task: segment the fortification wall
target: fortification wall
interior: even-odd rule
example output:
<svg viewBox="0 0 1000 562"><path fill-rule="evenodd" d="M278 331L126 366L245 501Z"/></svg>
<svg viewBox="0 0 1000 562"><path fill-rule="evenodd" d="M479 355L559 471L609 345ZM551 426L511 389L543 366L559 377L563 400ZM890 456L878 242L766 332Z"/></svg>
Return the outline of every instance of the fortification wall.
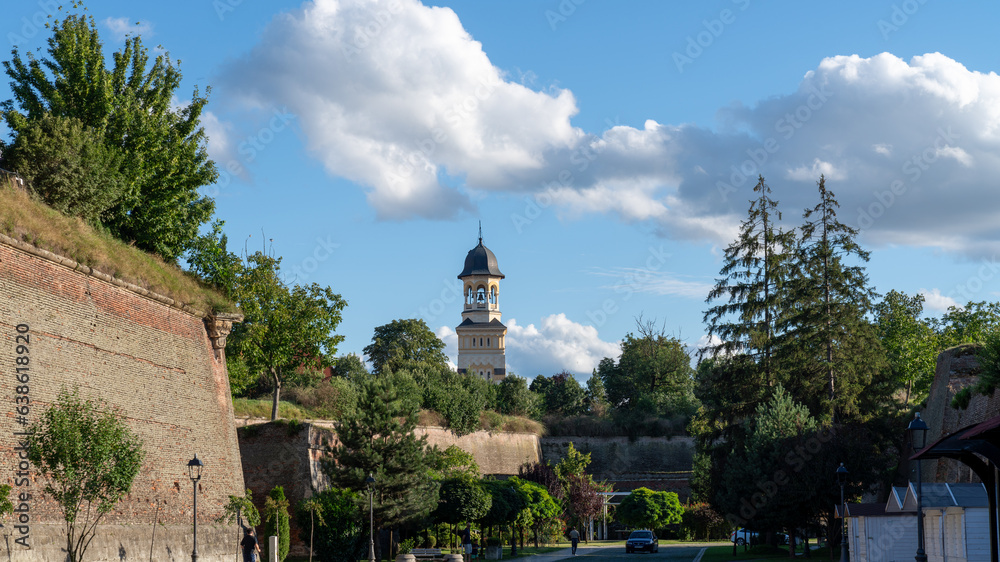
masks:
<svg viewBox="0 0 1000 562"><path fill-rule="evenodd" d="M502 476L518 475L518 467L527 462L539 462L542 458L542 450L539 437L534 434L478 431L460 437L446 429L435 427L419 427L414 431L418 435L425 435L429 444L438 446L442 450L454 445L472 454L480 468L481 473Z"/></svg>
<svg viewBox="0 0 1000 562"><path fill-rule="evenodd" d="M22 432L53 401L62 388L77 388L84 398L98 397L123 411L131 428L144 440L146 457L131 493L107 515L91 549L94 561L148 558L151 547L156 561L190 557L193 485L187 475L187 463L196 453L206 466L198 486L199 556L201 561L232 560L236 528L213 526L228 496L243 491L243 479L223 349L219 349L230 326L225 320L211 321L158 295L150 294L68 260L7 237L0 237L0 400L0 482L12 484L15 493L31 495L13 522L5 521L11 533L8 556L11 561L61 560L59 533L62 517L57 505L43 491L45 483L18 453ZM22 382L15 379L17 366L27 366L29 377Z"/></svg>
<svg viewBox="0 0 1000 562"><path fill-rule="evenodd" d="M541 438L542 457L548 462L555 464L566 455L571 442L579 452L591 454L591 464L588 468L596 480L603 480L613 484L617 491L627 491L643 486L651 489L676 492L682 501L686 501L690 495L689 479L693 464L694 439L686 437L638 437L633 440L623 437L605 437L553 436Z"/></svg>
<svg viewBox="0 0 1000 562"><path fill-rule="evenodd" d="M977 424L1000 414L1000 389L991 396L974 395L965 411L951 408L952 399L960 390L977 382L980 370L977 354L979 347L970 343L946 350L938 355L934 381L922 416L928 427L927 443L931 443L943 436L970 425ZM978 481L970 469L957 461L945 459L934 461L923 461L922 474L924 481L949 482L963 482Z"/></svg>

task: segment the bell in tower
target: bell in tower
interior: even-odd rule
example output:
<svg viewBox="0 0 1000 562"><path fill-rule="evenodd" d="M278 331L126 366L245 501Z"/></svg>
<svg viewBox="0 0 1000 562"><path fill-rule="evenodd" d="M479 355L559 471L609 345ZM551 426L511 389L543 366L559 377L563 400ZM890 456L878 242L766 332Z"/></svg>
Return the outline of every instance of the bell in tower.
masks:
<svg viewBox="0 0 1000 562"><path fill-rule="evenodd" d="M458 340L458 372L478 376L497 383L505 377L505 339L507 328L501 321L499 305L499 283L505 276L499 271L495 254L483 245L480 225L479 242L466 256L464 268L457 278L463 281L464 306L461 323L456 329Z"/></svg>

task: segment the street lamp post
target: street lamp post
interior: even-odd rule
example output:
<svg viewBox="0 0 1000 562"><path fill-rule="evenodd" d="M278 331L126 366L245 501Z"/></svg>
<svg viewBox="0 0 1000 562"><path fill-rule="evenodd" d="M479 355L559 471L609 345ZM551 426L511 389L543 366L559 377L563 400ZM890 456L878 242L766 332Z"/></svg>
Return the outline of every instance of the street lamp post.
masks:
<svg viewBox="0 0 1000 562"><path fill-rule="evenodd" d="M369 562L375 562L375 558L373 536L373 485L375 482L374 476L370 473L365 481L369 491L370 507L370 529L369 552L368 558Z"/></svg>
<svg viewBox="0 0 1000 562"><path fill-rule="evenodd" d="M844 490L847 479L848 471L842 462L836 471L836 475L840 488L841 511L842 525L842 535L840 555L840 562L849 562L849 547L847 537L846 512L846 506L844 494Z"/></svg>
<svg viewBox="0 0 1000 562"><path fill-rule="evenodd" d="M922 513L922 487L921 464L920 460L917 460L916 494L917 502L917 536L918 544L915 558L916 562L927 562L927 557L925 553L924 546L923 520ZM919 412L917 412L914 419L909 424L907 430L910 443L915 453L924 448L928 427L926 423L922 420Z"/></svg>
<svg viewBox="0 0 1000 562"><path fill-rule="evenodd" d="M196 454L193 459L188 462L188 466L189 476L193 484L193 539L192 562L197 562L198 558L197 545L197 486L202 474L203 464Z"/></svg>

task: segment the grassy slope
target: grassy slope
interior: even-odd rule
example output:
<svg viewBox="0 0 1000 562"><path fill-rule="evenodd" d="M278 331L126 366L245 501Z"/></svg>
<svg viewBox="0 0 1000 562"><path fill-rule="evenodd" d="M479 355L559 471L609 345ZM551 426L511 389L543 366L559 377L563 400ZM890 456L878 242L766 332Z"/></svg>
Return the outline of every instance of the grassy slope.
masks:
<svg viewBox="0 0 1000 562"><path fill-rule="evenodd" d="M0 233L70 259L111 276L167 297L198 310L206 312L232 312L234 306L216 292L206 288L175 265L166 263L159 258L120 241L105 232L100 232L81 220L66 216L36 200L22 190L15 188L6 176L0 176Z"/></svg>
<svg viewBox="0 0 1000 562"><path fill-rule="evenodd" d="M491 431L503 431L541 435L545 432L542 425L532 419L510 416L497 416L482 416L480 429ZM263 418L270 418L272 403L270 399L259 399L233 398L234 415L238 417ZM288 420L324 420L323 415L296 404L282 400L279 404L279 417ZM433 411L421 410L418 424L423 426L442 427L447 428L442 416Z"/></svg>

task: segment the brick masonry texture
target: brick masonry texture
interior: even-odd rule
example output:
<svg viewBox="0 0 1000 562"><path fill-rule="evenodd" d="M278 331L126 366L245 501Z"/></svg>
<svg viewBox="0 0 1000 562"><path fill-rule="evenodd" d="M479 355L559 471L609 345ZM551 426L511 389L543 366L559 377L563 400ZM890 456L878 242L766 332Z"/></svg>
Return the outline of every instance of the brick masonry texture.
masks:
<svg viewBox="0 0 1000 562"><path fill-rule="evenodd" d="M186 464L196 452L205 465L198 493L198 520L206 526L219 515L229 495L241 493L244 487L224 355L214 350L201 317L138 294L125 288L0 242L0 366L0 409L4 414L0 419L0 482L14 484L17 465L15 432L23 429L15 422L15 393L16 325L25 324L30 328L30 423L65 389L77 388L84 398L100 398L123 412L130 426L145 442L146 459L130 495L103 519L106 525L141 525L150 533L155 518L170 537L172 527L190 530L192 515L192 482L188 479ZM63 521L56 505L41 492L44 486L32 466L30 485L13 489L33 493L30 511L31 525ZM211 551L230 552L229 545L199 544L203 560L212 560ZM186 548L176 544L175 552L190 551L190 536Z"/></svg>
<svg viewBox="0 0 1000 562"><path fill-rule="evenodd" d="M965 411L951 408L951 401L960 390L978 382L980 369L977 353L980 347L966 343L944 351L938 355L934 381L922 417L928 426L927 443L932 443L943 436L954 432L964 427L980 423L1000 414L1000 389L991 396L974 395ZM979 482L970 468L956 460L940 459L935 461L922 461L922 479L928 482ZM915 468L911 467L913 472L915 478Z"/></svg>
<svg viewBox="0 0 1000 562"><path fill-rule="evenodd" d="M645 487L655 490L677 492L682 503L690 497L689 479L693 464L694 442L692 438L684 437L665 438L661 437L638 437L631 440L626 437L609 437L554 436L540 438L543 459L554 465L567 454L570 442L579 452L591 455L591 463L587 470L593 474L596 480L602 480L612 484L617 491L627 491L640 487Z"/></svg>

